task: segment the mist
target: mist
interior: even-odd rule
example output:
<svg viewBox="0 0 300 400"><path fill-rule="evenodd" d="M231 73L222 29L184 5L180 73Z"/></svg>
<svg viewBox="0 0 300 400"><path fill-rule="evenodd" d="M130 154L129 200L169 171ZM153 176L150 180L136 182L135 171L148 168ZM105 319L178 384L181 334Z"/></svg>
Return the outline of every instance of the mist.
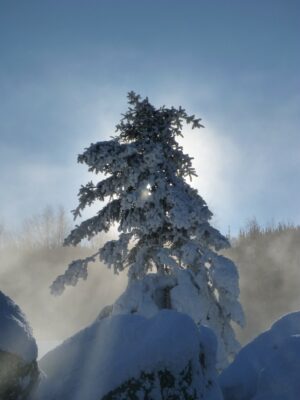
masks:
<svg viewBox="0 0 300 400"><path fill-rule="evenodd" d="M24 220L19 232L11 232L0 224L0 253L1 257L0 280L0 289L17 303L25 313L33 329L33 333L38 343L57 342L61 341L93 322L105 305L112 304L125 289L127 282L126 272L117 276L104 265L99 262L91 263L89 267L89 275L86 281L80 281L76 287L68 287L61 296L55 297L50 294L49 287L58 274L62 274L72 260L90 255L106 241L112 238L113 233L100 236L77 247L62 247L63 240L72 227L72 221L62 207L52 208L47 206L43 212ZM268 329L271 324L282 315L300 309L300 271L299 267L300 257L299 241L300 237L300 227L284 224L261 227L254 218L242 229L236 237L231 238L232 248L225 251L225 255L232 259L238 267L240 278L241 301L246 314L247 326L242 330L236 328L239 340L244 344L264 330Z"/></svg>
<svg viewBox="0 0 300 400"><path fill-rule="evenodd" d="M270 224L266 227L261 226L254 218L241 230L236 238L232 238L232 248L226 251L226 255L234 261L238 267L240 278L240 297L246 316L246 326L243 330L237 329L238 338L243 345L271 326L273 322L283 315L300 309L300 250L299 246L300 234L300 227L284 223Z"/></svg>
<svg viewBox="0 0 300 400"><path fill-rule="evenodd" d="M48 207L42 214L31 217L24 222L22 230L17 233L8 232L4 227L0 232L1 246L0 290L10 297L21 307L30 323L35 337L38 343L42 341L59 341L63 340L89 324L95 319L103 307L112 303L124 289L127 283L126 273L118 276L99 262L90 263L89 274L87 281L80 281L76 287L67 288L63 295L56 297L50 294L49 286L58 275L63 273L71 261L78 258L83 258L95 251L95 249L101 246L101 239L96 238L91 242L75 248L62 246L63 237L67 235L71 223L62 210L54 210ZM105 240L111 239L106 236Z"/></svg>

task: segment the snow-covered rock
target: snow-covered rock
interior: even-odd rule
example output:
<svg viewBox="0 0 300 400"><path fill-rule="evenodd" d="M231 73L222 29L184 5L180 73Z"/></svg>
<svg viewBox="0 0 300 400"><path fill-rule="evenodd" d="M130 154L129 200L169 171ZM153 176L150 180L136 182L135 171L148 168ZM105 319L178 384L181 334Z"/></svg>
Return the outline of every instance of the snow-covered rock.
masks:
<svg viewBox="0 0 300 400"><path fill-rule="evenodd" d="M16 399L21 400L26 399L36 383L39 375L36 361L37 355L37 346L30 327L24 315L18 306L8 297L0 291L0 399Z"/></svg>
<svg viewBox="0 0 300 400"><path fill-rule="evenodd" d="M270 329L260 335L241 350L234 361L221 375L219 381L222 388L225 400L294 400L299 398L300 388L300 312L294 312L283 317L273 324Z"/></svg>
<svg viewBox="0 0 300 400"><path fill-rule="evenodd" d="M217 378L215 370L215 362L216 340L213 333L207 328L198 329L190 317L174 311L165 310L157 312L153 318L146 318L139 315L128 314L104 317L97 320L87 328L81 331L47 354L40 362L40 366L45 374L37 393L37 399L42 400L82 400L119 399L132 398L157 400L170 398L171 393L179 399L193 399L204 398L208 400L222 400L222 395L217 383Z"/></svg>

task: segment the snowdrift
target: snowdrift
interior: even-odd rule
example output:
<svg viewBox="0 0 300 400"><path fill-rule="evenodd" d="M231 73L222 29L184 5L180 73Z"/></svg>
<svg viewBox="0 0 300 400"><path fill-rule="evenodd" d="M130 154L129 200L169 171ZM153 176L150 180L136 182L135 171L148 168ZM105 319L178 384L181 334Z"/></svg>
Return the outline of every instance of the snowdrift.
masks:
<svg viewBox="0 0 300 400"><path fill-rule="evenodd" d="M221 375L219 381L222 388L225 400L294 400L299 398L300 390L300 312L294 312L283 317L273 324L270 329L260 335L241 350L234 361Z"/></svg>
<svg viewBox="0 0 300 400"><path fill-rule="evenodd" d="M188 269L174 269L171 276L163 276L153 273L149 273L142 279L130 282L123 294L119 297L108 312L112 315L136 313L148 318L153 316L161 309L169 308L190 316L197 326L207 325L215 334L218 342L217 349L217 366L218 370L224 369L228 364L228 357L233 358L240 348L240 346L235 337L233 329L228 321L222 317L220 310L212 300L210 290L208 290L206 282L201 272L195 273ZM220 291L223 295L222 300L224 308L231 319L243 326L244 321L244 317L242 309L238 301L236 300L239 292L237 274L234 265L229 262L231 261L219 256L219 263L215 262L213 272L215 276L215 282L218 281Z"/></svg>
<svg viewBox="0 0 300 400"><path fill-rule="evenodd" d="M27 399L29 395L36 383L39 375L36 361L37 355L37 346L30 327L24 315L18 306L8 297L0 291L0 399L16 399L23 400Z"/></svg>
<svg viewBox="0 0 300 400"><path fill-rule="evenodd" d="M37 346L34 338L33 338L31 329L27 321L25 316L20 309L10 298L0 291L0 350L8 352L17 355L25 361L30 362L37 358Z"/></svg>
<svg viewBox="0 0 300 400"><path fill-rule="evenodd" d="M129 398L134 395L141 399L167 399L171 394L181 399L193 399L204 398L208 400L222 400L222 395L217 383L215 367L216 339L209 329L204 327L199 330L190 317L174 311L161 310L153 318L146 318L139 315L117 315L98 319L92 324L69 339L41 359L40 366L46 375L41 382L35 398L41 400L89 400Z"/></svg>

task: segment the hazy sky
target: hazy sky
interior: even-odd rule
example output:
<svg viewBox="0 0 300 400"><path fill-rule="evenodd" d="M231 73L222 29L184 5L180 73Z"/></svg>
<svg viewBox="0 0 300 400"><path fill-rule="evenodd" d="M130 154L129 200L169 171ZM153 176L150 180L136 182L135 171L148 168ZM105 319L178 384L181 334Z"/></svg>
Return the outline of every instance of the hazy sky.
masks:
<svg viewBox="0 0 300 400"><path fill-rule="evenodd" d="M229 225L233 233L254 215L263 223L273 220L300 223L300 135L300 40L300 1L292 0L102 0L0 0L0 180L1 184L0 207L0 221L16 226L22 218L40 211L48 204L63 204L68 211L76 206L76 196L80 185L91 179L84 166L76 164L77 154L92 142L106 139L113 134L121 113L126 111L126 92L133 90L149 98L154 105L183 106L189 112L201 117L206 128L198 132L188 132L183 143L187 151L194 156L199 177L193 182L214 213L216 226L226 233Z"/></svg>

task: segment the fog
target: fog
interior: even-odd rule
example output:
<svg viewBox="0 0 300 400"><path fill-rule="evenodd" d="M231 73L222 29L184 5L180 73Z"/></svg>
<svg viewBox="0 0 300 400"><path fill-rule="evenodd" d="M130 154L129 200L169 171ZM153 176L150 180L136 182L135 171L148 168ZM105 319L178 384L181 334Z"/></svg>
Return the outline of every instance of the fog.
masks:
<svg viewBox="0 0 300 400"><path fill-rule="evenodd" d="M62 274L72 260L90 255L96 247L101 245L101 240L97 240L80 247L62 247L60 241L62 237L57 237L57 226L58 220L52 219L57 213L51 215L52 223L46 225L45 214L49 213L49 208L46 213L27 220L21 232L12 234L2 229L0 280L0 290L11 297L24 311L32 327L35 338L39 341L61 341L93 321L104 306L112 303L124 289L127 283L126 274L117 276L110 270L99 262L90 264L88 280L79 282L76 287L68 287L62 296L56 297L50 294L49 287L58 274ZM67 230L67 223L64 229Z"/></svg>
<svg viewBox="0 0 300 400"><path fill-rule="evenodd" d="M292 311L300 310L300 249L299 245L300 237L300 227L289 224L274 224L264 228L259 225L256 220L252 219L236 238L232 239L232 248L224 252L239 266L241 299L246 314L247 324L246 328L237 332L241 342L245 343L261 332L269 328L272 323L282 315Z"/></svg>
<svg viewBox="0 0 300 400"><path fill-rule="evenodd" d="M11 297L24 311L32 327L37 341L61 341L93 321L104 306L111 304L125 289L127 283L126 272L117 276L105 266L98 263L90 263L88 280L79 282L76 287L68 287L61 296L55 297L50 294L49 287L58 274L62 274L69 263L74 259L84 257L95 251L108 237L97 238L91 243L86 243L80 247L62 247L62 240L72 225L64 210L47 208L45 212L24 221L23 228L17 233L12 233L2 225L0 229L0 250L1 256L0 279L0 290ZM239 339L243 344L270 326L272 322L287 312L300 309L300 267L300 250L299 246L300 228L289 225L279 225L263 228L253 219L235 238L231 238L232 248L225 252L238 266L240 277L241 300L245 310L247 322L246 328L238 333Z"/></svg>

